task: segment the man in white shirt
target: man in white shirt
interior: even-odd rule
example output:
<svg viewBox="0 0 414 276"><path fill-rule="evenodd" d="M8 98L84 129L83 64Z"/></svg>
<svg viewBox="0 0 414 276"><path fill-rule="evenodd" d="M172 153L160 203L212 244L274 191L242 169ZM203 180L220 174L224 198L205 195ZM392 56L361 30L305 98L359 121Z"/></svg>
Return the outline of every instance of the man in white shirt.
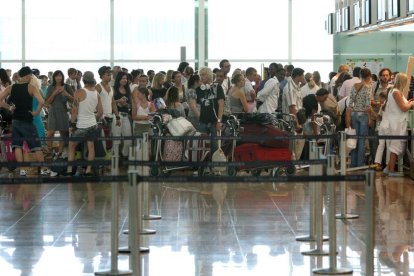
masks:
<svg viewBox="0 0 414 276"><path fill-rule="evenodd" d="M244 89L246 97L249 107L249 112L256 112L256 93L253 87L253 86L252 82L256 80L257 76L257 70L254 68L250 67L246 69L245 85Z"/></svg>
<svg viewBox="0 0 414 276"><path fill-rule="evenodd" d="M115 126L120 126L121 122L116 103L113 96L114 94L113 89L109 83L111 81L112 73L112 69L108 66L101 66L98 71L100 77L102 81L96 86L96 91L99 93L101 100L103 112L103 118L105 124L103 128L103 133L105 137L111 136L111 129L114 129ZM112 141L106 141L106 149L112 148ZM121 141L117 140L113 142L115 146L119 147L120 142ZM116 119L114 121L114 114Z"/></svg>
<svg viewBox="0 0 414 276"><path fill-rule="evenodd" d="M231 87L231 80L228 74L230 72L231 66L230 62L226 59L224 59L220 61L219 66L222 71L224 75L224 79L222 83L222 87L225 95L227 95L227 94Z"/></svg>
<svg viewBox="0 0 414 276"><path fill-rule="evenodd" d="M349 96L353 86L357 83L361 82L360 77L359 79L360 75L361 68L359 67L355 67L353 70L353 78L348 80L344 81L338 93L339 100L340 99Z"/></svg>
<svg viewBox="0 0 414 276"><path fill-rule="evenodd" d="M258 109L258 113L275 113L278 106L279 88L279 82L276 76L278 71L277 63L271 63L269 66L269 72L270 78L266 82L262 90L259 91L257 97L258 101L262 103Z"/></svg>
<svg viewBox="0 0 414 276"><path fill-rule="evenodd" d="M283 99L282 103L283 107L282 109L283 113L297 115L298 110L302 107L301 84L305 82L304 75L304 70L300 68L294 68L292 72L291 78L285 86L283 93ZM301 139L296 139L290 142L292 153L292 160L299 160L302 153L305 142L305 140ZM296 133L299 134L302 132L301 126L296 122Z"/></svg>

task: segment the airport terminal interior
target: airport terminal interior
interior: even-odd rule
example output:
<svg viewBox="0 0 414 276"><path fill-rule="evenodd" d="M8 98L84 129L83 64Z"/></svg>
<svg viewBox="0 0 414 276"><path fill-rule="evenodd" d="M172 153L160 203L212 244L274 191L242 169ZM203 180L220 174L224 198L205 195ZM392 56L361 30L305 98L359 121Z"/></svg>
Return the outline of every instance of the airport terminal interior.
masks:
<svg viewBox="0 0 414 276"><path fill-rule="evenodd" d="M112 160L120 162L119 175L110 180L112 151L107 149L105 163L96 175L38 176L36 163L23 174L19 169L12 170L6 153L4 124L0 123L0 276L111 275L162 276L167 275L194 276L295 275L414 275L414 153L411 134L414 129L414 111L408 112L407 139L394 173L387 171L385 152L379 166L375 165L368 140L359 139L365 146L364 165L351 168L352 156L328 118L317 126L331 137L317 141L324 146L320 156L309 156L295 163L295 154L291 146L297 139L290 137L283 152L289 152L289 159L267 160L266 167L259 164L262 160L253 158L254 169L246 168L244 163L216 173L211 163L205 171L190 165L165 173L157 159L147 167L127 165L128 154ZM258 0L254 1L224 0L137 1L133 0L40 0L0 0L0 7L8 7L0 18L0 69L8 69L12 76L25 66L35 69L51 81L53 72L60 69L67 78L69 68L76 68L75 73L90 71L98 84L102 77L101 66L109 66L108 75L116 67L130 72L141 68L142 73L175 71L183 61L196 72L203 67L218 68L224 59L230 66L229 77L238 69L244 74L247 68L254 68L264 80L272 64L287 72L290 64L313 76L316 70L332 94L330 72L339 75L342 64L351 75L356 67L366 69L381 78L382 68L389 68L390 75L401 76L398 72L406 72L409 80L414 64L414 0ZM150 178L138 184L139 195L132 177L136 170ZM411 82L410 91L403 91L403 97L414 99L414 86ZM26 152L23 160L33 162L34 155ZM327 158L334 161L333 169L327 171ZM280 126L287 122L274 115ZM56 160L51 152L45 162ZM0 91L7 89L1 78ZM258 79L254 91L260 92ZM135 143L130 152L140 148ZM294 134L299 130L289 125ZM58 143L53 143L54 150L58 150ZM306 146L304 152L312 154Z"/></svg>

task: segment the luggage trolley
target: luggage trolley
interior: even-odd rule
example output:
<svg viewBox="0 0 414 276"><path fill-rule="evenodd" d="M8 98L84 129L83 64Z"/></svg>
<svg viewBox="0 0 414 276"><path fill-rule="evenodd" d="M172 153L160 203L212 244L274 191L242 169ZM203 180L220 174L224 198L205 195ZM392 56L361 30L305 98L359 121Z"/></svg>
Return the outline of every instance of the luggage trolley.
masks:
<svg viewBox="0 0 414 276"><path fill-rule="evenodd" d="M202 161L206 158L209 148L203 146L206 144L201 140L196 139L187 141L185 140L177 140L153 139L151 143L152 153L151 159L155 161ZM163 111L152 114L151 124L154 136L166 137L170 136L173 137L170 132L167 126L172 117L168 111ZM164 166L160 167L152 166L150 172L152 176L157 176L162 174L167 175L173 171L189 169L197 169L197 167L189 166L180 166ZM195 136L201 135L198 133L191 132L184 135Z"/></svg>

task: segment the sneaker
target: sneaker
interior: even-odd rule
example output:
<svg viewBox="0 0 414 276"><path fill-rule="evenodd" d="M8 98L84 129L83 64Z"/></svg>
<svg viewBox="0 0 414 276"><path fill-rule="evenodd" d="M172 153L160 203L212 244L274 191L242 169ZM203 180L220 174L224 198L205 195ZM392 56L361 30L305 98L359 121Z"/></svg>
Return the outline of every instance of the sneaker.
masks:
<svg viewBox="0 0 414 276"><path fill-rule="evenodd" d="M45 170L41 170L39 174L41 176L50 176L54 177L58 175L58 173L56 172L54 172L49 169L43 169Z"/></svg>
<svg viewBox="0 0 414 276"><path fill-rule="evenodd" d="M385 167L383 171L384 174L388 175L389 173L388 167Z"/></svg>
<svg viewBox="0 0 414 276"><path fill-rule="evenodd" d="M49 175L50 177L54 177L58 176L58 173L50 170L50 174Z"/></svg>
<svg viewBox="0 0 414 276"><path fill-rule="evenodd" d="M24 169L20 170L20 176L26 176L27 174L27 170L22 170Z"/></svg>

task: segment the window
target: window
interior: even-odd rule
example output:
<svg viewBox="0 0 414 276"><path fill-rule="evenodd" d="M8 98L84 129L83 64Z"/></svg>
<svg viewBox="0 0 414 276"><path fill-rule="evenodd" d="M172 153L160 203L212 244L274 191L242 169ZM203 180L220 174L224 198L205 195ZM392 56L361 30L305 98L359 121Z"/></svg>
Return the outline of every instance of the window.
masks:
<svg viewBox="0 0 414 276"><path fill-rule="evenodd" d="M22 42L21 23L21 11L22 13L21 1L0 0L0 5L2 12L0 18L0 59L22 59L22 50L21 46Z"/></svg>
<svg viewBox="0 0 414 276"><path fill-rule="evenodd" d="M338 10L336 12L336 31L337 33L341 32L341 23L342 21L341 16L341 12L342 11Z"/></svg>
<svg viewBox="0 0 414 276"><path fill-rule="evenodd" d="M342 31L349 31L349 18L350 20L349 6L345 7L344 7L342 11Z"/></svg>
<svg viewBox="0 0 414 276"><path fill-rule="evenodd" d="M34 0L26 0L26 59L47 60L59 59L75 60L108 59L110 51L110 9L109 0L75 0L67 1L45 0L41 2Z"/></svg>
<svg viewBox="0 0 414 276"><path fill-rule="evenodd" d="M407 2L408 7L407 12L409 13L413 13L414 11L414 0L407 0L408 4Z"/></svg>
<svg viewBox="0 0 414 276"><path fill-rule="evenodd" d="M378 21L382 21L386 20L386 0L378 0L377 8L378 12L377 13L377 17Z"/></svg>
<svg viewBox="0 0 414 276"><path fill-rule="evenodd" d="M288 55L288 1L284 0L273 1L265 0L257 0L251 3L247 4L238 0L208 0L208 7L209 20L208 25L208 48L209 54L208 59L213 61L209 62L209 66L216 67L221 59L271 59L275 60L280 59L287 59ZM323 33L323 23L320 30Z"/></svg>
<svg viewBox="0 0 414 276"><path fill-rule="evenodd" d="M368 25L371 24L371 1L369 0L362 0L362 26Z"/></svg>
<svg viewBox="0 0 414 276"><path fill-rule="evenodd" d="M292 0L292 59L332 59L333 47L333 36L327 34L324 30L326 14L329 14L335 7L334 1L328 0L316 0L312 1L306 0ZM296 61L292 63L295 65Z"/></svg>
<svg viewBox="0 0 414 276"><path fill-rule="evenodd" d="M399 9L399 0L388 0L388 19L391 19L399 17L400 14Z"/></svg>
<svg viewBox="0 0 414 276"><path fill-rule="evenodd" d="M194 14L194 0L180 0L179 2L162 0L143 1L129 0L116 0L114 10L115 22L114 26L115 30L115 59L150 60L168 60L175 59L180 60L180 46L186 46L186 55L187 59L194 59L195 55Z"/></svg>

